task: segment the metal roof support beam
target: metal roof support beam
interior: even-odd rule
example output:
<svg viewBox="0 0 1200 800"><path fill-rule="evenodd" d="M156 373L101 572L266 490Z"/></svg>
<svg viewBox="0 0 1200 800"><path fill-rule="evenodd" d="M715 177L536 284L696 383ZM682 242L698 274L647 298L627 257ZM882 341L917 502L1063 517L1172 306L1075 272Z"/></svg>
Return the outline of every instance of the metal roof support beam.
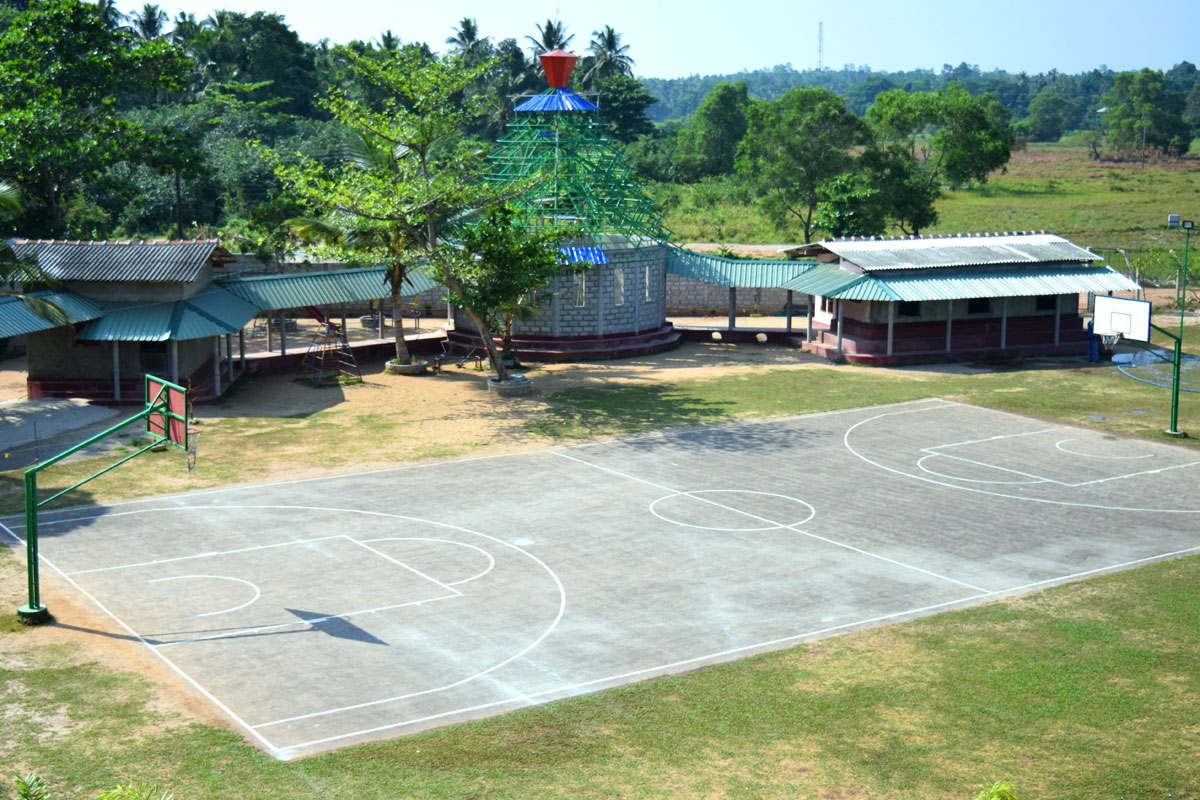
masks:
<svg viewBox="0 0 1200 800"><path fill-rule="evenodd" d="M282 357L286 357L287 353L286 348L286 319L282 310L281 309L279 319L279 337L280 353Z"/></svg>
<svg viewBox="0 0 1200 800"><path fill-rule="evenodd" d="M894 324L895 320L897 303L894 301L888 303L887 343L886 350L886 356L893 356L893 344Z"/></svg>
<svg viewBox="0 0 1200 800"><path fill-rule="evenodd" d="M806 344L812 342L813 330L813 319L815 296L809 293L807 296L806 321Z"/></svg>
<svg viewBox="0 0 1200 800"><path fill-rule="evenodd" d="M787 312L786 321L786 332L790 334L792 332L793 324L793 311L792 307L793 299L793 290L787 290L786 301Z"/></svg>
<svg viewBox="0 0 1200 800"><path fill-rule="evenodd" d="M221 393L220 349L220 336L213 337L214 375L214 398L219 397Z"/></svg>
<svg viewBox="0 0 1200 800"><path fill-rule="evenodd" d="M1053 344L1057 347L1060 342L1061 316L1061 303L1062 295L1055 295L1054 325L1054 329Z"/></svg>
<svg viewBox="0 0 1200 800"><path fill-rule="evenodd" d="M239 338L239 352L240 366L244 373L246 364L245 333L244 328L239 330L238 334Z"/></svg>
<svg viewBox="0 0 1200 800"><path fill-rule="evenodd" d="M951 353L952 341L953 300L947 300L947 317L946 324L945 347L945 352Z"/></svg>
<svg viewBox="0 0 1200 800"><path fill-rule="evenodd" d="M120 402L121 398L120 379L119 341L113 340L112 345L113 390L114 401Z"/></svg>
<svg viewBox="0 0 1200 800"><path fill-rule="evenodd" d="M736 321L736 292L737 290L735 286L730 286L729 291L728 318L728 329L731 330L735 329Z"/></svg>
<svg viewBox="0 0 1200 800"><path fill-rule="evenodd" d="M234 362L232 352L232 334L226 334L225 341L225 347L227 363L227 381L230 386L233 382Z"/></svg>
<svg viewBox="0 0 1200 800"><path fill-rule="evenodd" d="M836 303L837 317L836 315L837 332L836 347L839 357L842 355L843 339L843 301L837 298Z"/></svg>
<svg viewBox="0 0 1200 800"><path fill-rule="evenodd" d="M1000 349L1005 351L1006 347L1008 310L1008 297L1003 297L1002 302L1001 329L1000 334Z"/></svg>

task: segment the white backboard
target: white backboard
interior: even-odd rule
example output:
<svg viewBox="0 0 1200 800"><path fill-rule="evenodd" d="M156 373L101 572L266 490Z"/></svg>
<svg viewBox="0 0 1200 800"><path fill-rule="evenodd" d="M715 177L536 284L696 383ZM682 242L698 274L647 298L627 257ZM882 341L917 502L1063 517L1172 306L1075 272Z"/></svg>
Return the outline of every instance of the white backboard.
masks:
<svg viewBox="0 0 1200 800"><path fill-rule="evenodd" d="M1150 333L1151 303L1145 301L1097 295L1094 302L1094 334L1099 335L1121 334L1124 338L1140 341L1149 341Z"/></svg>

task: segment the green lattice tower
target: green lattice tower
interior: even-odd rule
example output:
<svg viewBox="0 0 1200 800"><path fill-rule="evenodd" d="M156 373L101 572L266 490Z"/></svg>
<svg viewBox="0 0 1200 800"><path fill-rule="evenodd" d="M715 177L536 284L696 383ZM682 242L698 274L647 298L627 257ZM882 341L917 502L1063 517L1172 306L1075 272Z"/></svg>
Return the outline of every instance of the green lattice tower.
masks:
<svg viewBox="0 0 1200 800"><path fill-rule="evenodd" d="M534 189L513 201L530 227L562 224L579 226L591 242L603 249L611 263L642 261L649 257L646 251L666 243L669 237L659 214L612 138L603 128L594 111L580 110L519 112L492 157L492 171L488 179L505 185L531 179L539 181Z"/></svg>

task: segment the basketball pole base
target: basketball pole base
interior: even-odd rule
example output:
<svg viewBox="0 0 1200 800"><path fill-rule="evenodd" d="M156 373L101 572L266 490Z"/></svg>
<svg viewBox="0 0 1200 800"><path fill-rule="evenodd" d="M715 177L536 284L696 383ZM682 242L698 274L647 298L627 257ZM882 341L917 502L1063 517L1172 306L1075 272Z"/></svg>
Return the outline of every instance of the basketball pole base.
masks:
<svg viewBox="0 0 1200 800"><path fill-rule="evenodd" d="M46 606L43 605L33 606L27 604L19 607L17 611L18 617L23 624L32 625L39 625L44 624L50 621L51 616Z"/></svg>
<svg viewBox="0 0 1200 800"><path fill-rule="evenodd" d="M1163 432L1167 435L1178 438L1187 438L1188 434L1184 431L1180 430L1167 430Z"/></svg>

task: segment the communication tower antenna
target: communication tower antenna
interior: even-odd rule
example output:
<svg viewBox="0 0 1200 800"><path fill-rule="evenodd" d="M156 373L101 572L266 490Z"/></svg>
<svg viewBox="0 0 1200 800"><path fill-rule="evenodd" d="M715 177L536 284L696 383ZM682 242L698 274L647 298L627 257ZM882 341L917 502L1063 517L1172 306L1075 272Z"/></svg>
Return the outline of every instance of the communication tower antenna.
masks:
<svg viewBox="0 0 1200 800"><path fill-rule="evenodd" d="M817 72L821 71L823 67L823 21L818 21L818 49Z"/></svg>

